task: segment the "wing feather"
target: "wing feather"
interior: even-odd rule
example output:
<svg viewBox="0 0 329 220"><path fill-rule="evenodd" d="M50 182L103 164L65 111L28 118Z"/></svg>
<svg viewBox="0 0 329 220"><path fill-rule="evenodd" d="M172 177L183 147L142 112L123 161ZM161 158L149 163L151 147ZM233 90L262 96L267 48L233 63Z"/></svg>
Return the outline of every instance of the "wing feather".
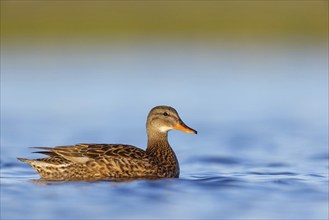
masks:
<svg viewBox="0 0 329 220"><path fill-rule="evenodd" d="M34 153L41 153L47 155L51 157L55 156L59 156L64 158L67 160L78 163L85 163L89 161L89 160L108 159L112 157L121 157L135 159L146 159L147 157L146 152L143 150L131 145L111 144L76 144L78 145L64 146L57 146L52 148L50 147L33 147L33 148L42 150L44 151L39 151Z"/></svg>

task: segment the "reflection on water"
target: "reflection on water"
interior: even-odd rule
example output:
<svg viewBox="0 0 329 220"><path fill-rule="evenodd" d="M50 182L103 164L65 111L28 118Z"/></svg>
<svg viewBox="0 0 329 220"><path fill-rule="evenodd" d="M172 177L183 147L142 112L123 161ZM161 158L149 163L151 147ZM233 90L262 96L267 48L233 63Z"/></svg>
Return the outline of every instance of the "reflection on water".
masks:
<svg viewBox="0 0 329 220"><path fill-rule="evenodd" d="M284 218L288 216L295 219L302 214L308 218L321 218L327 216L327 186L328 182L327 176L318 175L314 176L289 172L275 172L272 167L272 172L237 172L228 173L202 172L186 175L180 179L142 180L119 182L106 181L92 182L49 182L31 181L38 176L32 174L28 175L21 168L14 172L8 173L2 177L2 218L23 218L27 215L32 218L39 218L50 219L55 217L80 218L131 218L138 216L142 218L160 217L165 218L224 218L228 216L255 218L271 216L271 218ZM14 210L20 210L19 214Z"/></svg>
<svg viewBox="0 0 329 220"><path fill-rule="evenodd" d="M254 52L252 57L245 48L211 47L201 49L194 45L185 45L188 50L173 46L136 46L131 48L125 47L90 48L73 56L54 48L38 53L34 50L27 57L26 50L10 51L3 55L1 104L1 219L96 219L167 218L204 219L208 218L280 219L328 219L328 151L327 60L323 55L322 47L306 48L270 48ZM172 131L169 138L180 162L182 176L178 179L82 182L50 182L34 181L40 177L28 166L17 161L15 157L33 157L28 147L65 145L79 143L117 143L132 144L143 148L146 144L145 121L149 108L159 104L173 105L179 112L184 121L199 131L198 135L192 136Z"/></svg>

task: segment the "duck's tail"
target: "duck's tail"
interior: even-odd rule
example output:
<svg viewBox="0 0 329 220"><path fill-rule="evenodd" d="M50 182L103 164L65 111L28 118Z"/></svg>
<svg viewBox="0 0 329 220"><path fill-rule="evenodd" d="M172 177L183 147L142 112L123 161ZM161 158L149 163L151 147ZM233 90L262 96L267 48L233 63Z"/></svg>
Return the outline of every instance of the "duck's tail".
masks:
<svg viewBox="0 0 329 220"><path fill-rule="evenodd" d="M31 165L32 160L24 158L18 158L16 159L20 161L28 164Z"/></svg>

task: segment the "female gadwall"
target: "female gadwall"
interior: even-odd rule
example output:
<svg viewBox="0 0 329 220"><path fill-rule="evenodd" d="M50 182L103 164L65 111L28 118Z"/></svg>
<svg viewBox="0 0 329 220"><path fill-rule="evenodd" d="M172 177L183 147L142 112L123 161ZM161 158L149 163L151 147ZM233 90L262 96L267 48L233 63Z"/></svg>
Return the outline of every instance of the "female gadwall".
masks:
<svg viewBox="0 0 329 220"><path fill-rule="evenodd" d="M82 181L127 179L144 178L170 178L179 177L179 164L175 154L168 142L168 131L173 129L196 134L198 132L185 125L174 108L167 106L157 106L152 109L148 115L146 125L148 141L146 151L134 146L118 144L78 144L74 146L60 146L52 148L44 147L35 147L42 150L34 153L40 153L50 156L46 158L32 159L17 158L19 160L29 164L41 175L42 179L52 181Z"/></svg>

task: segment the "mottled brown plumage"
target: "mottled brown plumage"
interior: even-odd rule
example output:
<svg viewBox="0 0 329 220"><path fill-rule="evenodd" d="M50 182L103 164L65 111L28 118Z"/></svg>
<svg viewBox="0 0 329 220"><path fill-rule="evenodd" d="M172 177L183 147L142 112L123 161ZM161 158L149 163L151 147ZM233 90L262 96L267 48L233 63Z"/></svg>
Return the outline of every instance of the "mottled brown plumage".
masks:
<svg viewBox="0 0 329 220"><path fill-rule="evenodd" d="M196 134L197 132L185 125L174 108L167 106L157 106L151 110L148 116L146 125L148 140L147 149L143 150L131 145L111 144L79 144L72 146L61 146L52 148L44 147L37 147L40 151L34 152L47 155L47 158L43 158L30 160L31 159L18 158L19 160L29 164L38 172L43 179L51 181L88 181L112 179L112 180L138 178L168 178L179 177L179 164L175 154L168 142L168 131L174 129Z"/></svg>

